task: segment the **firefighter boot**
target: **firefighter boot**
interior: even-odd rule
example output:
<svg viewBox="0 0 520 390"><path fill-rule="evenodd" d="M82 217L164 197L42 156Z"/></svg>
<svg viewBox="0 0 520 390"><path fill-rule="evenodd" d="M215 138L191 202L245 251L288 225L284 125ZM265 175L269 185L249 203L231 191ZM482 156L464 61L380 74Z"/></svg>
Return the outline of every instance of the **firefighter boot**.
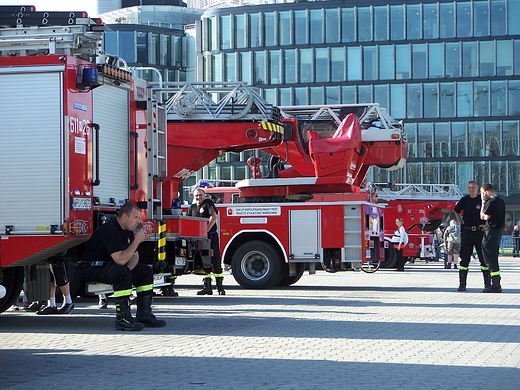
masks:
<svg viewBox="0 0 520 390"><path fill-rule="evenodd" d="M502 289L500 283L501 277L499 276L491 276L491 286L490 286L482 291L485 293L501 293L502 291Z"/></svg>
<svg viewBox="0 0 520 390"><path fill-rule="evenodd" d="M115 330L132 331L138 331L144 328L143 324L135 321L131 314L130 309L130 296L124 297L117 297L115 302L116 310L116 315Z"/></svg>
<svg viewBox="0 0 520 390"><path fill-rule="evenodd" d="M217 288L219 296L220 295L224 295L226 294L224 289L223 286L223 277L215 277L216 283Z"/></svg>
<svg viewBox="0 0 520 390"><path fill-rule="evenodd" d="M491 285L491 279L490 275L489 270L482 270L482 273L484 281L484 289L486 289L490 287Z"/></svg>
<svg viewBox="0 0 520 390"><path fill-rule="evenodd" d="M145 293L137 295L137 307L136 320L143 324L144 326L149 327L164 327L167 323L163 320L158 320L152 313L151 307L152 303L152 292L150 291Z"/></svg>
<svg viewBox="0 0 520 390"><path fill-rule="evenodd" d="M203 277L204 288L196 293L198 294L196 295L211 295L213 294L212 287L212 282L211 277L205 277L204 279Z"/></svg>
<svg viewBox="0 0 520 390"><path fill-rule="evenodd" d="M467 280L468 270L459 270L459 286L457 291L461 292L466 291L466 286Z"/></svg>
<svg viewBox="0 0 520 390"><path fill-rule="evenodd" d="M178 297L178 293L175 291L173 287L175 283L177 276L174 276L169 279L171 282L172 283L168 286L164 286L161 288L161 292L162 296Z"/></svg>

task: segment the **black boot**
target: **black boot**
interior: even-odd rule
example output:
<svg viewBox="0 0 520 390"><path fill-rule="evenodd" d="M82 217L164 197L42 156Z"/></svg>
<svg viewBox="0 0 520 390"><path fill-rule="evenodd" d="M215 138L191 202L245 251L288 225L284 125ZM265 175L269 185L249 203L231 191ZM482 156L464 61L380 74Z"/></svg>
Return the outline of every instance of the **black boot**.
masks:
<svg viewBox="0 0 520 390"><path fill-rule="evenodd" d="M203 279L204 287L203 289L197 292L197 295L211 295L213 294L212 287L212 281L210 277Z"/></svg>
<svg viewBox="0 0 520 390"><path fill-rule="evenodd" d="M162 296L178 297L178 293L174 290L173 285L175 284L176 278L177 277L172 277L171 279L170 277L171 284L168 286L164 286L161 288L161 292Z"/></svg>
<svg viewBox="0 0 520 390"><path fill-rule="evenodd" d="M224 289L223 286L223 277L215 277L216 283L217 288L219 296L220 295L224 295L226 294Z"/></svg>
<svg viewBox="0 0 520 390"><path fill-rule="evenodd" d="M138 331L144 328L143 324L135 321L131 315L130 308L130 296L124 297L117 297L115 301L116 311L116 315L115 330L132 331Z"/></svg>
<svg viewBox="0 0 520 390"><path fill-rule="evenodd" d="M483 293L501 293L502 291L502 289L500 283L501 277L499 276L492 276L491 279L491 286L488 287L483 290Z"/></svg>
<svg viewBox="0 0 520 390"><path fill-rule="evenodd" d="M459 270L459 286L457 291L461 292L466 291L466 287L468 270Z"/></svg>
<svg viewBox="0 0 520 390"><path fill-rule="evenodd" d="M484 289L486 289L490 287L491 285L491 279L490 275L489 270L482 270L482 273L484 281Z"/></svg>
<svg viewBox="0 0 520 390"><path fill-rule="evenodd" d="M137 296L137 309L136 320L148 327L164 327L167 323L163 320L158 320L152 313L151 307L152 303L152 295L151 291Z"/></svg>

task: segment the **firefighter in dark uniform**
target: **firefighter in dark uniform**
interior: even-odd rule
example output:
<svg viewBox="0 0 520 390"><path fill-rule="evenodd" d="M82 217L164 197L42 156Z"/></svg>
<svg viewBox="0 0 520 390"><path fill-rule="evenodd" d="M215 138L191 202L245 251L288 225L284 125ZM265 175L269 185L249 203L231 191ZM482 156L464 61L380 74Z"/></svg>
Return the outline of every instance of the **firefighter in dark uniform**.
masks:
<svg viewBox="0 0 520 390"><path fill-rule="evenodd" d="M213 252L211 258L211 265L203 263L199 255L197 255L197 260L203 271L203 289L197 292L197 295L213 295L211 273L212 271L215 279L219 295L225 295L225 291L223 287L223 273L220 255L220 250L218 233L217 228L217 211L214 202L210 199L206 197L205 191L201 188L196 188L193 194L195 202L187 209L186 216L200 217L209 219L208 226L208 237L211 241L211 248Z"/></svg>
<svg viewBox="0 0 520 390"><path fill-rule="evenodd" d="M489 269L484 260L482 252L482 246L483 230L485 221L481 219L480 213L482 200L479 191L478 184L474 181L469 181L467 187L469 195L462 197L456 205L454 210L457 221L461 224L461 238L459 274L459 284L458 291L466 291L467 278L470 262L474 247L477 253L484 281L484 288L489 287L491 283Z"/></svg>
<svg viewBox="0 0 520 390"><path fill-rule="evenodd" d="M123 205L118 212L117 217L110 220L99 227L88 241L82 257L84 279L88 282L95 281L113 285L114 295L116 303L116 319L115 330L137 331L143 329L144 326L153 327L161 327L166 325L165 321L156 319L151 310L153 287L153 273L152 268L145 264L139 262L138 245L148 237L142 229L135 233L140 221L140 209L135 205L129 202ZM130 297L132 293L132 286L136 286L137 298L137 311L135 320L131 315L130 308Z"/></svg>
<svg viewBox="0 0 520 390"><path fill-rule="evenodd" d="M491 279L491 285L483 290L484 293L501 293L502 289L500 283L501 279L498 259L500 243L503 229L505 225L505 202L496 195L494 188L491 183L485 183L481 189L482 204L481 213L481 218L486 221L484 230L484 234L482 244L482 250L485 262L489 268Z"/></svg>

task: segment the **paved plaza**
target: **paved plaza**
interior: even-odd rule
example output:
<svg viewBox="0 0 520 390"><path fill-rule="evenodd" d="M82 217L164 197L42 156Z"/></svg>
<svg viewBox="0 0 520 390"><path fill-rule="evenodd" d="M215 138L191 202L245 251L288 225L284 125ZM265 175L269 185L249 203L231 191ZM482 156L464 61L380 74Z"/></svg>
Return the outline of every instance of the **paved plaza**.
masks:
<svg viewBox="0 0 520 390"><path fill-rule="evenodd" d="M227 296L195 296L201 285L201 277L192 275L179 277L176 287L180 298L157 297L153 302L156 315L167 322L167 327L126 333L114 331L114 301L109 297L109 310L98 310L96 299L75 299L76 308L67 316L39 316L21 311L0 314L0 385L2 389L37 389L43 386L58 389L361 389L520 389L520 259L502 257L501 261L503 294L481 294L483 284L477 262L471 261L467 293L456 292L458 281L457 270L445 270L440 262L407 264L405 273L382 269L373 274L358 272L305 274L294 286L270 290L243 290L229 274L225 278Z"/></svg>

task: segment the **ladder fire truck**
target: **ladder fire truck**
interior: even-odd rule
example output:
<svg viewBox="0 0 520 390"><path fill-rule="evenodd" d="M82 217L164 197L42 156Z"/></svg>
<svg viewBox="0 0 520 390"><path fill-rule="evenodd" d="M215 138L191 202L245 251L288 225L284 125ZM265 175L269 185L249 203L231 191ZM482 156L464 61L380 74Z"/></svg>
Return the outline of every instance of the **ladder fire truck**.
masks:
<svg viewBox="0 0 520 390"><path fill-rule="evenodd" d="M68 13L36 12L34 7L0 7L0 100L2 107L0 118L0 181L0 313L16 302L22 288L30 301L47 299L50 281L48 262L59 258L76 265L80 259L83 245L98 226L114 216L124 202L131 201L141 207L143 224L150 234L150 239L140 245L141 256L157 269L156 285L166 284L166 277L172 274L190 271L195 250L205 256L211 256L206 219L174 215L170 209L177 199L179 183L222 153L276 145L284 138L279 110L263 100L255 89L239 83L221 84L159 83L152 85L134 76L122 59L102 53L102 40L105 27L100 20L91 19L84 13ZM82 281L72 274L80 267L69 267L69 279ZM50 21L61 21L63 25L49 25Z"/></svg>
<svg viewBox="0 0 520 390"><path fill-rule="evenodd" d="M331 272L359 269L375 271L385 256L383 205L375 203L374 194L365 188L365 176L370 165L390 170L398 169L404 165L406 156L406 138L402 123L391 118L377 103L352 105L280 107L285 125L284 143L263 150L272 156L269 161L270 174L260 179L258 165L261 161L257 156L247 162L252 168L254 178L240 181L232 188L209 188L208 193L223 199L223 205L217 198L222 256L224 262L231 264L233 276L240 285L247 288L267 288L291 285L300 279L307 266L312 274L318 262L322 268Z"/></svg>
<svg viewBox="0 0 520 390"><path fill-rule="evenodd" d="M384 229L385 235L385 241L389 242L396 228L395 222L396 218L402 218L404 226L408 234L409 241L403 250L403 256L408 262L417 259L432 261L437 258L434 242L434 231L438 228L445 217L450 214L459 199L463 196L457 185L449 184L372 184L372 190L377 194L379 203L386 204ZM392 245L386 245L385 260L380 266L386 268L392 268L396 266L396 252Z"/></svg>

